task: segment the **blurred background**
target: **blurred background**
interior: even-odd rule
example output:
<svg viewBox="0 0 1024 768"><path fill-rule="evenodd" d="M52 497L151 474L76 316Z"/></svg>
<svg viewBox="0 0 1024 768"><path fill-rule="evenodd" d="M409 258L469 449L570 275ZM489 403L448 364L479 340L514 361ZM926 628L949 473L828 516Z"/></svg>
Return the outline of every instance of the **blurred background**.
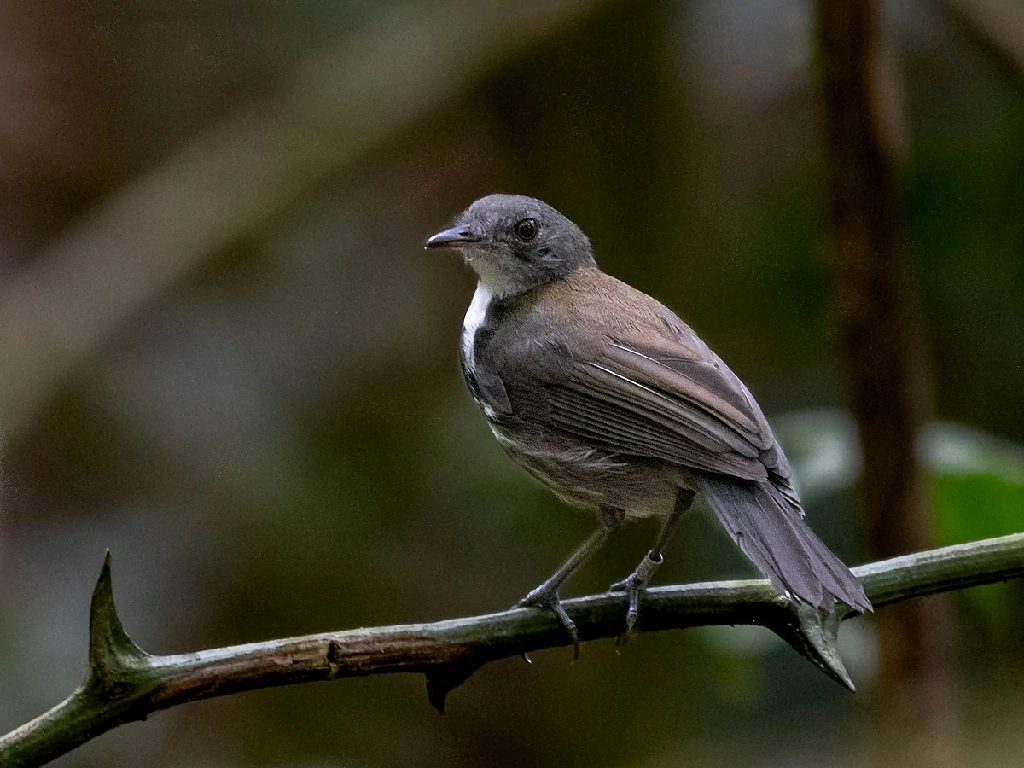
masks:
<svg viewBox="0 0 1024 768"><path fill-rule="evenodd" d="M842 271L828 255L831 176L822 85L823 50L810 1L574 0L523 4L274 0L47 0L2 0L0 13L0 730L7 731L59 702L84 675L88 599L106 549L113 550L115 591L126 628L147 651L169 653L334 629L436 620L504 609L547 576L593 525L588 514L566 508L505 458L464 389L457 363L457 341L474 280L455 255L423 252L422 242L478 196L500 190L545 198L590 235L600 265L679 312L752 388L792 457L815 529L850 564L886 556L886 516L870 518L871 478L858 489L865 412L847 412L858 367L844 363ZM1024 590L1018 582L934 599L902 635L878 630L888 612L843 626L842 649L860 692L851 696L761 628L716 628L644 635L617 652L611 641L588 644L575 665L566 648L487 666L451 695L443 718L428 706L422 676L393 676L263 691L179 707L107 734L58 761L64 766L668 766L1019 765L1024 743ZM886 105L899 118L890 171L912 326L913 386L921 388L923 515L908 540L930 547L1024 529L1024 6L1013 0L909 0L880 7ZM657 578L663 583L750 574L726 538L701 510L684 523ZM568 588L570 595L602 590L632 570L655 531L639 523L620 534Z"/></svg>

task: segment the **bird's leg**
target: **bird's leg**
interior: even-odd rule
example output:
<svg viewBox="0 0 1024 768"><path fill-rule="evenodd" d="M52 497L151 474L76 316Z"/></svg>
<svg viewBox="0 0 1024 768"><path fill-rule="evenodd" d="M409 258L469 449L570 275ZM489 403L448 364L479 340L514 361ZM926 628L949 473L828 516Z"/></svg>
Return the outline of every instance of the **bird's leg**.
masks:
<svg viewBox="0 0 1024 768"><path fill-rule="evenodd" d="M663 550L681 517L692 505L695 495L694 491L679 488L672 511L665 519L655 543L647 553L634 572L625 579L612 585L608 591L625 591L630 599L626 619L626 637L631 633L637 621L639 597L663 561Z"/></svg>
<svg viewBox="0 0 1024 768"><path fill-rule="evenodd" d="M602 547L612 533L619 528L625 517L623 510L615 508L601 508L600 513L600 525L547 580L531 591L518 603L518 607L541 607L553 610L572 640L574 649L574 659L579 657L579 636L575 625L562 606L558 591L560 587L579 567Z"/></svg>

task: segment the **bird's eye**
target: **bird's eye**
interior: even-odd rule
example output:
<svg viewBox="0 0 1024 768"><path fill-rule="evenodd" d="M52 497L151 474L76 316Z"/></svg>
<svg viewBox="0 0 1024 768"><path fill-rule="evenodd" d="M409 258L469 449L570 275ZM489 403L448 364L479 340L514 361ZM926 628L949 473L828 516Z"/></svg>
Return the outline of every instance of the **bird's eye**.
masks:
<svg viewBox="0 0 1024 768"><path fill-rule="evenodd" d="M531 240L536 237L539 229L538 221L532 218L527 218L517 222L514 227L514 232L516 236L522 240L527 241Z"/></svg>

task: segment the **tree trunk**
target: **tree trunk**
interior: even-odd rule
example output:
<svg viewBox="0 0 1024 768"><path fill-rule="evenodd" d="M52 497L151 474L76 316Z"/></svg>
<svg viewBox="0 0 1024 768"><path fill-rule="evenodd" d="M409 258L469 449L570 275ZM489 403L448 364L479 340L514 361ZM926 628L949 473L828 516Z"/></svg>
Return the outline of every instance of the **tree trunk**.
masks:
<svg viewBox="0 0 1024 768"><path fill-rule="evenodd" d="M840 349L851 405L859 431L863 463L861 490L868 545L872 557L886 557L926 548L932 540L925 476L918 457L917 441L929 409L929 372L902 240L897 173L905 142L901 95L893 56L885 49L880 32L880 7L874 0L817 0L816 5L829 172L829 230L827 247ZM887 610L878 616L879 674L874 700L884 757L901 765L953 763L950 658L951 624L947 602L933 598Z"/></svg>

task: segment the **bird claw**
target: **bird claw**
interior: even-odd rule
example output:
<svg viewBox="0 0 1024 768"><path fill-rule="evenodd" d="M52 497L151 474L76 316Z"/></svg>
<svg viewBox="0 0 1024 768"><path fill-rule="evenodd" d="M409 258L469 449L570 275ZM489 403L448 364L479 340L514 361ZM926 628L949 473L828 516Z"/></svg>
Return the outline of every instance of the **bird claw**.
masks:
<svg viewBox="0 0 1024 768"><path fill-rule="evenodd" d="M618 646L626 643L634 630L638 617L638 608L640 595L644 592L650 580L663 560L659 555L656 560L649 551L635 571L623 580L612 584L609 588L608 592L625 592L628 598L628 608L625 621L626 631L617 641Z"/></svg>
<svg viewBox="0 0 1024 768"><path fill-rule="evenodd" d="M573 662L579 658L580 650L580 642L577 627L563 607L557 589L546 588L542 585L528 593L516 606L521 607L536 607L551 610L559 620L572 641L573 649Z"/></svg>
<svg viewBox="0 0 1024 768"><path fill-rule="evenodd" d="M616 645L623 645L627 642L633 631L638 617L638 610L639 598L646 586L637 577L635 572L625 579L609 586L609 592L625 592L628 598L628 608L625 620L626 630L616 641Z"/></svg>

